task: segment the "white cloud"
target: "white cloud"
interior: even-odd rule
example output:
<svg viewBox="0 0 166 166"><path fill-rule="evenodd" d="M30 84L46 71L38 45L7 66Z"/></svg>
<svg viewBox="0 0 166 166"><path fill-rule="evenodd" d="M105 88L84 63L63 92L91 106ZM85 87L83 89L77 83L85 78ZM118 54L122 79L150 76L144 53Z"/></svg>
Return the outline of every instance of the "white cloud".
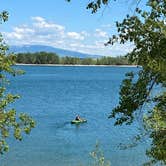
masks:
<svg viewBox="0 0 166 166"><path fill-rule="evenodd" d="M27 27L15 27L13 28L16 33L21 33L19 34L28 33L34 33L34 30Z"/></svg>
<svg viewBox="0 0 166 166"><path fill-rule="evenodd" d="M85 37L90 37L90 34L89 33L85 31L81 31L81 35L83 35Z"/></svg>
<svg viewBox="0 0 166 166"><path fill-rule="evenodd" d="M41 22L45 20L45 19L39 16L35 16L37 17L32 17L32 20L39 22Z"/></svg>
<svg viewBox="0 0 166 166"><path fill-rule="evenodd" d="M35 22L33 23L34 27L35 27L43 29L51 29L59 31L64 31L65 29L65 27L64 26L49 22L44 19L45 18L39 17L32 17L32 20Z"/></svg>
<svg viewBox="0 0 166 166"><path fill-rule="evenodd" d="M67 32L67 36L72 39L80 40L84 40L84 36L76 32Z"/></svg>
<svg viewBox="0 0 166 166"><path fill-rule="evenodd" d="M104 37L102 38L108 37L108 36L107 32L103 31L100 29L96 29L95 32L96 30L95 36L98 37Z"/></svg>
<svg viewBox="0 0 166 166"><path fill-rule="evenodd" d="M9 41L11 39L15 38L16 40L19 39L17 40L22 39L22 35L15 32L10 32L12 33L2 33L4 36L5 34L5 36L8 40Z"/></svg>
<svg viewBox="0 0 166 166"><path fill-rule="evenodd" d="M58 23L52 22L51 22L42 17L37 16L39 17L32 17L32 23L28 25L23 24L13 28L11 32L3 32L3 35L7 43L11 45L35 44L49 45L50 46L71 50L74 50L86 53L92 54L103 55L107 56L108 55L121 55L125 54L130 51L133 47L129 44L122 45L118 44L116 44L112 46L105 47L103 43L106 43L109 36L107 32L102 30L98 28L91 32L86 32L88 31L83 30L79 32L69 31L66 30L65 26L57 24Z"/></svg>

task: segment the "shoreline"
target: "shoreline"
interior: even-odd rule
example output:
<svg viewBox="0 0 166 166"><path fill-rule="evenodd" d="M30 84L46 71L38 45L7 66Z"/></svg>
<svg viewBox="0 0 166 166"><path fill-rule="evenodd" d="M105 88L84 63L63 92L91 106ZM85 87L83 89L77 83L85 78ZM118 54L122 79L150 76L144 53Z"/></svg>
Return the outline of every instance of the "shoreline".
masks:
<svg viewBox="0 0 166 166"><path fill-rule="evenodd" d="M83 65L75 64L77 65L67 64L27 64L17 63L14 65L19 66L47 66L45 67L50 66L50 67L53 66L51 67L55 66L68 67L142 67L138 65Z"/></svg>

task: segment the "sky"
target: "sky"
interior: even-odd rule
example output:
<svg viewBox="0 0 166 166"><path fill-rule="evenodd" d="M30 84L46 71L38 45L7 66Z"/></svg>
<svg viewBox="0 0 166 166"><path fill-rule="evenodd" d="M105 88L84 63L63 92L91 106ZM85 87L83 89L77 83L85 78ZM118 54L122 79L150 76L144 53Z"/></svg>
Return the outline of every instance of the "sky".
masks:
<svg viewBox="0 0 166 166"><path fill-rule="evenodd" d="M24 44L32 45L36 44L41 45L45 45L70 50L91 54L109 56L115 56L124 55L132 50L133 46L134 47L132 43L128 43L124 45L116 44L112 46L104 46L104 45L112 35L117 33L116 31L115 22L120 21L124 18L127 13L133 14L133 8L135 7L136 3L132 1L123 0L119 3L114 1L109 5L107 7L101 8L97 14L91 14L91 11L86 9L86 5L88 4L89 0L72 0L71 4L63 0L30 0L26 1L20 0L1 0L0 12L4 10L8 11L10 16L8 21L0 26L0 30L5 40L8 45L26 45Z"/></svg>

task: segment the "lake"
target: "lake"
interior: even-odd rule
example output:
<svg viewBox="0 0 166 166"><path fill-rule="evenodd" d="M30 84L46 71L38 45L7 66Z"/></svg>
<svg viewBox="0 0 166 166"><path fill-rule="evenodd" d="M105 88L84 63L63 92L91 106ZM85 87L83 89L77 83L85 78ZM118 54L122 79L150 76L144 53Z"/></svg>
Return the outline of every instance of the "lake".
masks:
<svg viewBox="0 0 166 166"><path fill-rule="evenodd" d="M10 151L0 159L1 166L77 166L81 165L86 166L91 166L93 161L89 154L94 148L98 141L100 145L100 148L104 153L105 158L111 162L111 166L138 166L144 163L147 159L145 153L148 142L142 142L136 147L121 151L118 145L121 143L130 143L132 138L137 132L138 123L135 123L131 126L114 127L114 120L107 118L112 109L118 104L119 95L118 94L120 85L125 76L125 73L132 71L136 72L140 69L133 67L95 67L57 66L52 67L44 66L16 66L26 71L25 75L19 76L14 78L10 78L11 84L8 90L10 92L19 94L23 97L12 105L19 112L26 112L34 118L37 123L37 125L30 135L24 136L24 140L20 142L13 139L9 139ZM77 114L87 119L87 123L76 125L70 124L70 121L74 119Z"/></svg>

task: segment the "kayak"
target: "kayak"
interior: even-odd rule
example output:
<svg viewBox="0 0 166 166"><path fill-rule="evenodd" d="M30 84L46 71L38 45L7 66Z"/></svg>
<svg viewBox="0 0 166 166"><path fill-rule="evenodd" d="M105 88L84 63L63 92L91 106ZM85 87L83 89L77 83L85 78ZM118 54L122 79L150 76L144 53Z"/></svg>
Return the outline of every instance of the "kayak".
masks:
<svg viewBox="0 0 166 166"><path fill-rule="evenodd" d="M72 119L71 124L78 124L87 122L87 120L86 119L83 119L79 120L73 120Z"/></svg>

